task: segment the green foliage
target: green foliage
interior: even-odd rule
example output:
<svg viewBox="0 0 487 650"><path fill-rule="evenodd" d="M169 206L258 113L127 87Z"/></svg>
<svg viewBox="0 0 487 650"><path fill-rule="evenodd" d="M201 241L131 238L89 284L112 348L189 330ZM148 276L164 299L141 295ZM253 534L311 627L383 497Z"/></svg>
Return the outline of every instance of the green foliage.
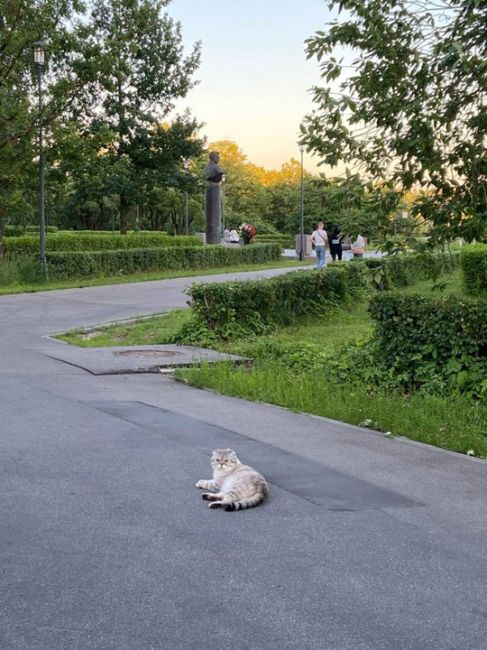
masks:
<svg viewBox="0 0 487 650"><path fill-rule="evenodd" d="M292 235L282 234L260 234L259 231L253 240L257 243L267 243L269 242L278 243L284 248L294 248L294 238Z"/></svg>
<svg viewBox="0 0 487 650"><path fill-rule="evenodd" d="M375 294L369 306L371 315L376 322L376 334L370 347L355 357L356 365L373 369L380 367L390 383L409 389L420 388L438 393L446 386L477 395L487 395L487 301L467 302L456 298L432 299L417 295L400 295L392 293Z"/></svg>
<svg viewBox="0 0 487 650"><path fill-rule="evenodd" d="M316 32L307 42L308 57L316 57L320 64L323 86L314 88L315 111L306 117L301 128L303 143L325 163L333 166L344 162L363 169L379 189L399 192L425 190L413 211L433 223L432 236L441 242L461 235L468 240L483 239L487 224L487 157L485 136L487 120L485 97L487 86L485 63L487 55L487 39L483 38L487 21L487 2L469 0L426 2L382 2L366 0L331 0L330 9L344 10L338 19L330 22L325 30ZM352 72L349 68L349 54L353 57Z"/></svg>
<svg viewBox="0 0 487 650"><path fill-rule="evenodd" d="M25 284L43 284L46 282L45 271L40 263L35 257L20 256L13 258L4 258L0 263L0 286L18 285Z"/></svg>
<svg viewBox="0 0 487 650"><path fill-rule="evenodd" d="M234 282L193 285L187 292L191 297L191 306L198 322L203 323L206 328L215 333L222 339L229 339L239 334L248 333L258 334L278 325L287 324L303 315L323 312L329 305L344 302L363 288L365 283L365 275L361 267L352 265L336 265L321 272L313 271L299 271L271 279L249 282ZM249 251L259 245L245 247Z"/></svg>
<svg viewBox="0 0 487 650"><path fill-rule="evenodd" d="M174 237L160 233L138 234L128 234L123 236L119 234L88 235L59 233L46 238L46 251L90 251L119 250L142 248L169 247L173 248L203 246L199 238L182 236ZM4 241L5 252L6 256L33 254L37 253L39 245L37 237L28 236L10 237Z"/></svg>
<svg viewBox="0 0 487 650"><path fill-rule="evenodd" d="M53 280L99 276L111 276L151 270L168 270L201 269L251 263L262 263L280 259L281 248L273 244L263 244L245 247L201 246L191 246L110 250L87 252L48 252L47 257L49 272L49 278Z"/></svg>
<svg viewBox="0 0 487 650"><path fill-rule="evenodd" d="M448 255L443 255L438 253L400 254L366 259L358 263L365 264L369 271L370 280L373 288L379 291L409 286L421 280L428 279L436 280L441 274L452 270L458 266L458 253L454 252Z"/></svg>
<svg viewBox="0 0 487 650"><path fill-rule="evenodd" d="M465 289L470 293L474 294L480 291L487 291L487 244L479 244L470 246L463 247L460 256L460 264L462 272Z"/></svg>

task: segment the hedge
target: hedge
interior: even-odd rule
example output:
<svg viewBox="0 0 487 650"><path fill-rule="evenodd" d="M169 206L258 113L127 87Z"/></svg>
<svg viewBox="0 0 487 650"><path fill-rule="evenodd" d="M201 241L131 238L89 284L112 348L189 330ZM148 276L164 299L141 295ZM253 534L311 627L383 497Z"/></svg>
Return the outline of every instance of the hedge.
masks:
<svg viewBox="0 0 487 650"><path fill-rule="evenodd" d="M460 256L460 263L464 286L466 291L473 294L480 291L487 291L487 244L477 244L463 247Z"/></svg>
<svg viewBox="0 0 487 650"><path fill-rule="evenodd" d="M91 229L87 230L60 230L58 234L87 235L93 236L102 235L114 236L119 235L118 230L96 230ZM135 234L139 235L168 234L166 231L161 231L139 230L137 231L133 230L126 233L127 235L131 235Z"/></svg>
<svg viewBox="0 0 487 650"><path fill-rule="evenodd" d="M290 248L294 248L294 239L292 235L277 233L279 234L261 234L257 233L255 237L255 242L258 243L268 243L266 242L279 243L283 247Z"/></svg>
<svg viewBox="0 0 487 650"><path fill-rule="evenodd" d="M351 265L336 266L320 271L298 271L267 280L202 284L195 284L187 291L191 299L191 307L199 322L222 338L229 338L243 331L255 333L259 333L272 326L288 324L298 317L308 314L320 312L332 303L342 302L364 286L364 275L362 267ZM244 250L256 248L257 244Z"/></svg>
<svg viewBox="0 0 487 650"><path fill-rule="evenodd" d="M112 276L143 271L199 269L245 264L264 263L279 260L281 256L281 247L272 243L245 247L199 246L152 248L145 248L110 251L76 252L48 252L47 256L49 275L50 279L66 279L99 276Z"/></svg>
<svg viewBox="0 0 487 650"><path fill-rule="evenodd" d="M141 235L137 234L123 235L118 234L102 235L82 235L59 233L46 238L46 252L59 251L96 251L134 249L164 247L190 247L202 246L202 242L198 238L189 236L172 236L160 233L154 233ZM38 237L24 236L22 237L10 237L4 240L5 254L9 256L17 255L36 254L39 246Z"/></svg>
<svg viewBox="0 0 487 650"><path fill-rule="evenodd" d="M454 252L448 255L442 255L438 253L422 254L402 254L386 256L379 258L368 258L362 261L353 260L352 264L364 264L369 271L373 287L378 290L385 290L408 286L422 280L438 278L443 272L450 271L457 267L459 262L458 253Z"/></svg>
<svg viewBox="0 0 487 650"><path fill-rule="evenodd" d="M4 236L9 237L16 237L23 236L27 234L39 233L39 225L29 225L25 226L17 225L6 225ZM46 232L51 233L57 233L59 229L55 226L46 226Z"/></svg>
<svg viewBox="0 0 487 650"><path fill-rule="evenodd" d="M382 360L402 385L416 387L426 384L446 382L460 389L469 391L474 394L487 393L487 301L465 301L453 297L434 299L418 295L401 295L393 293L377 293L372 299L369 306L370 314L376 322L376 344Z"/></svg>

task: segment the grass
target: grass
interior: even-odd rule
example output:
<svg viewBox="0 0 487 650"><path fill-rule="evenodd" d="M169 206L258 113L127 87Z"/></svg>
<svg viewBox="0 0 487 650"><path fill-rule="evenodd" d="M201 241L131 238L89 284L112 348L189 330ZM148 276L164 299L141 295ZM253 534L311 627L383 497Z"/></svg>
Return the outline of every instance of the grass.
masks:
<svg viewBox="0 0 487 650"><path fill-rule="evenodd" d="M169 343L175 332L191 317L190 309L178 309L147 318L136 319L130 322L102 326L95 328L73 330L57 337L65 342L82 347L105 347L127 345L152 345Z"/></svg>
<svg viewBox="0 0 487 650"><path fill-rule="evenodd" d="M274 360L265 364L256 363L254 368L234 367L227 363L177 371L177 377L194 386L213 390L219 393L282 406L295 411L310 413L358 425L369 427L393 435L403 436L439 447L487 458L487 407L460 395L434 396L417 393L408 398L393 392L378 392L372 395L364 385L339 384L327 381L326 371L304 372L293 372Z"/></svg>
<svg viewBox="0 0 487 650"><path fill-rule="evenodd" d="M35 292L71 288L84 288L84 287L131 283L207 275L215 275L220 274L302 266L314 263L308 260L304 262L292 260L283 260L275 262L260 264L252 264L194 270L170 271L157 271L88 279L68 280L43 283L38 282L9 284L11 274L6 270L2 275L2 267L6 262L0 263L0 295Z"/></svg>

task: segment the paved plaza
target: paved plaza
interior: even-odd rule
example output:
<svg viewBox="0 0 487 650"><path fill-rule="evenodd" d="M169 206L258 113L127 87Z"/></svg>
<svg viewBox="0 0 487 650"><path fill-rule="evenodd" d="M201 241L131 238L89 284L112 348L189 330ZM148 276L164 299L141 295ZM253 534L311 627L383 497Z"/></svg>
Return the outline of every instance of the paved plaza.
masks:
<svg viewBox="0 0 487 650"><path fill-rule="evenodd" d="M198 390L156 374L95 374L57 358L64 343L50 339L51 333L186 306L184 290L195 278L161 281L0 297L0 462L1 498L0 527L1 568L0 650L468 650L486 650L487 521L487 465L483 462L333 421ZM209 510L194 487L196 480L210 477L209 455L215 446L235 447L242 459L263 472L270 481L270 499L259 508L233 513ZM274 270L225 277L267 277L282 272ZM222 275L206 277L207 281L223 281Z"/></svg>

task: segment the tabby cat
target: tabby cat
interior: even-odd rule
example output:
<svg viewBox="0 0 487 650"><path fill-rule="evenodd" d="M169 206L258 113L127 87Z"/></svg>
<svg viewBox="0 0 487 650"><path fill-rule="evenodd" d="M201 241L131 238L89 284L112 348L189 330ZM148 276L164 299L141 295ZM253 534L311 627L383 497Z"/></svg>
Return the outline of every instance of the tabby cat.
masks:
<svg viewBox="0 0 487 650"><path fill-rule="evenodd" d="M201 497L205 500L210 501L209 508L216 508L223 507L228 511L250 508L259 505L265 498L268 492L268 488L265 478L251 467L242 464L237 457L235 451L231 449L217 449L212 452L211 463L213 470L213 480L201 480L196 483L197 488L214 491L212 492L204 492Z"/></svg>

